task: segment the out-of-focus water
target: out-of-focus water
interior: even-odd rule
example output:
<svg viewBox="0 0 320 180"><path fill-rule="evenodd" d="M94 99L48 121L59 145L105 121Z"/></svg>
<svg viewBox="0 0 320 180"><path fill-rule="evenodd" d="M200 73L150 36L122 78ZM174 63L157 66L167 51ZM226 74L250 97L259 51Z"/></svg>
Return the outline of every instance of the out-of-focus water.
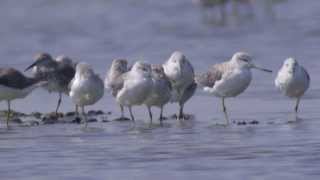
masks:
<svg viewBox="0 0 320 180"><path fill-rule="evenodd" d="M260 121L258 125L239 126L235 124L229 127L225 127L214 125L224 121L219 99L205 95L199 90L186 106L186 111L194 115L196 119L183 122L171 120L166 121L164 127L148 128L148 120L144 107L134 108L138 123L135 128L128 122L93 123L88 126L101 130L84 133L77 124L42 125L37 127L15 127L9 132L0 127L0 180L15 179L33 180L40 179L160 179L270 179L318 179L320 175L320 147L319 78L317 74L319 70L320 18L320 2L313 0L272 1L262 0L256 1L250 14L250 7L241 5L238 10L238 15L228 12L227 21L218 23L210 18L205 18L205 11L187 0L172 0L153 1L149 0L69 1L56 1L30 0L26 1L4 0L0 2L0 50L0 66L11 66L22 70L33 61L33 56L38 52L47 51L54 55L67 54L76 60L89 62L103 78L113 58L124 57L132 62L141 59L154 63L163 63L174 50L181 50L189 57L197 72L206 70L209 65L226 60L236 51L247 51L253 55L257 64L277 71L286 57L291 56L295 57L309 70L312 80L311 87L302 102L299 123L286 123L291 119L294 102L280 95L274 87L273 82L276 72L272 75L254 71L254 78L248 90L239 97L226 101L232 121ZM35 111L48 112L54 110L57 95L48 93L42 90L37 90L24 100L13 101L13 106L16 111L31 112ZM119 114L116 104L110 95L106 94L103 100L88 109L101 109L112 112L115 117ZM73 109L71 101L65 97L62 106L62 111L69 111ZM176 105L169 105L166 110L166 115L171 115L177 110ZM6 109L4 101L0 107ZM228 6L229 12L233 7Z"/></svg>

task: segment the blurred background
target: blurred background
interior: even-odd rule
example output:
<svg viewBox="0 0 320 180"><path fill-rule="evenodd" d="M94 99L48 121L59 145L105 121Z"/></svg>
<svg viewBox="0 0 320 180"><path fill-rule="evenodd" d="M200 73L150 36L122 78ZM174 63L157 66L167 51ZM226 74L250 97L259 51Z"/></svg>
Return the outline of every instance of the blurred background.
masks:
<svg viewBox="0 0 320 180"><path fill-rule="evenodd" d="M75 1L69 0L30 0L26 1L10 0L1 0L0 5L0 20L1 24L0 33L0 66L11 66L22 70L33 61L35 54L39 52L50 52L54 57L62 54L67 55L77 61L85 61L91 64L103 79L113 58L127 58L131 63L137 60L143 60L153 63L163 63L174 50L179 50L186 54L198 72L206 70L208 66L229 59L236 51L246 51L254 56L256 63L277 71L286 57L292 56L297 58L310 72L313 82L316 78L313 72L320 68L318 63L320 38L320 2L312 0L253 0L165 0L158 1L152 0L79 0ZM253 84L244 95L273 90L273 79L275 75L271 76L256 72ZM40 102L45 98L51 101L51 97L44 92L27 98ZM26 104L18 100L16 107L22 109ZM312 90L319 89L317 84L312 83ZM45 105L39 108L39 111L47 110ZM69 111L69 105L61 107ZM104 107L101 102L99 108ZM53 94L54 98L53 103L57 95ZM109 99L105 102L114 102Z"/></svg>

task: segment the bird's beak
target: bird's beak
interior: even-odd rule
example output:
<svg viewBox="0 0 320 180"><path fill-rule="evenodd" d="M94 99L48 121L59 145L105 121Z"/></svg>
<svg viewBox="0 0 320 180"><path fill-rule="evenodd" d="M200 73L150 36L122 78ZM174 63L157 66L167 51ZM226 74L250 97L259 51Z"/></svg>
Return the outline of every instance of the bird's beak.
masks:
<svg viewBox="0 0 320 180"><path fill-rule="evenodd" d="M35 62L25 69L25 72L32 68L38 64L38 61Z"/></svg>
<svg viewBox="0 0 320 180"><path fill-rule="evenodd" d="M271 73L274 71L268 69L262 68L255 65L253 65L252 68L254 68L258 70L259 70L266 72Z"/></svg>

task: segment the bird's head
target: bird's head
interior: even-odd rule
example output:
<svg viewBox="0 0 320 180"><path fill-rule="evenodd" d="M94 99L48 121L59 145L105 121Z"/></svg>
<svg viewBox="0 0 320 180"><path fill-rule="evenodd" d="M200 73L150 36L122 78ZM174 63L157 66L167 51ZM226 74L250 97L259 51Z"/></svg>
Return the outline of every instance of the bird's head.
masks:
<svg viewBox="0 0 320 180"><path fill-rule="evenodd" d="M174 51L176 52L173 52L171 56L168 60L167 63L171 65L173 67L179 67L184 66L184 65L186 62L187 61L185 56L182 52L178 51Z"/></svg>
<svg viewBox="0 0 320 180"><path fill-rule="evenodd" d="M50 54L46 53L40 53L35 56L35 62L26 68L25 71L27 71L32 68L37 66L40 67L49 67L54 64L56 63L54 61Z"/></svg>
<svg viewBox="0 0 320 180"><path fill-rule="evenodd" d="M248 53L242 52L238 52L234 54L231 60L231 61L236 63L236 64L241 67L240 68L244 67L245 68L250 68L250 69L252 68L260 70L266 72L272 73L272 70L267 69L263 68L260 67L255 65L253 62L252 58Z"/></svg>
<svg viewBox="0 0 320 180"><path fill-rule="evenodd" d="M94 74L92 67L88 64L83 62L79 62L81 63L77 63L76 68L76 74L80 76L85 76L89 75Z"/></svg>
<svg viewBox="0 0 320 180"><path fill-rule="evenodd" d="M298 64L298 63L295 58L289 57L291 58L288 58L284 61L283 68L287 70L288 72L293 74L294 73L296 68Z"/></svg>
<svg viewBox="0 0 320 180"><path fill-rule="evenodd" d="M128 63L126 59L116 59L114 60L113 61L111 67L111 69L116 71L121 72L123 73L127 71L127 67Z"/></svg>
<svg viewBox="0 0 320 180"><path fill-rule="evenodd" d="M61 56L56 57L56 61L60 63L62 65L71 66L75 67L76 66L75 62L74 64L72 60L70 57L63 55L59 55Z"/></svg>
<svg viewBox="0 0 320 180"><path fill-rule="evenodd" d="M151 67L153 76L154 76L158 78L165 78L166 76L164 70L164 68L160 65L152 64Z"/></svg>
<svg viewBox="0 0 320 180"><path fill-rule="evenodd" d="M138 62L135 62L131 70L132 71L140 73L147 76L151 76L151 65L147 63L140 61L136 61Z"/></svg>

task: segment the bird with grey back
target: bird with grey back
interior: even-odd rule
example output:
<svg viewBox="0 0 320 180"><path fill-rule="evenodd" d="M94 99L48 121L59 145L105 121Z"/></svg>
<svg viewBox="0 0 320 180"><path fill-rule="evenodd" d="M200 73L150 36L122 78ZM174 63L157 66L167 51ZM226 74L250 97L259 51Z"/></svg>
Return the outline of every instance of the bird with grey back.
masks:
<svg viewBox="0 0 320 180"><path fill-rule="evenodd" d="M128 64L127 60L123 59L116 59L112 62L111 66L108 71L105 80L105 88L111 91L111 94L116 98L118 93L122 88L124 83L124 79L123 76L127 71L128 73ZM120 104L119 104L121 112L121 118L120 116L119 120L125 120L128 118L125 118L124 113L124 107Z"/></svg>
<svg viewBox="0 0 320 180"><path fill-rule="evenodd" d="M117 94L116 98L118 103L122 106L128 107L129 112L131 117L131 119L134 123L135 119L132 111L132 107L135 106L142 105L148 97L152 90L153 83L151 75L151 65L140 61L137 61L133 66L130 71L129 71L123 75L123 77L124 81L123 86Z"/></svg>
<svg viewBox="0 0 320 180"><path fill-rule="evenodd" d="M35 62L28 67L25 71L32 69L32 72L35 77L43 80L48 81L48 84L43 87L49 92L57 92L59 95L58 103L55 111L58 115L58 111L62 101L62 94L68 94L69 90L69 84L75 74L75 64L69 57L65 56L60 56L56 59L53 59L51 55L47 53L39 53L35 58Z"/></svg>
<svg viewBox="0 0 320 180"><path fill-rule="evenodd" d="M69 95L71 98L74 104L80 107L82 111L82 114L84 118L85 127L87 127L87 117L85 111L85 107L96 103L103 97L104 93L104 84L102 79L96 74L94 72L90 65L89 65L85 63L78 63L76 67L76 72L74 77L71 82Z"/></svg>
<svg viewBox="0 0 320 180"><path fill-rule="evenodd" d="M303 96L308 89L310 85L310 77L308 73L304 67L300 65L299 65L298 61L293 58L289 58L284 61L284 62L281 68L278 72L277 76L275 80L275 85L284 95L289 97L290 98L295 98L296 100L295 111L297 114L299 106L301 97Z"/></svg>
<svg viewBox="0 0 320 180"><path fill-rule="evenodd" d="M178 102L179 106L179 112L177 116L178 119L184 119L187 117L184 113L184 106L187 101L193 96L196 90L197 86L194 79L194 71L193 67L189 61L184 54L178 51L174 51L170 57L163 65L164 70L165 74L168 78L169 79L172 86L173 92L172 99L170 99L174 102Z"/></svg>
<svg viewBox="0 0 320 180"><path fill-rule="evenodd" d="M225 62L220 64L213 65L207 72L197 75L196 76L196 81L199 86L204 88L202 89L206 92L222 99L222 106L225 117L228 125L229 124L229 120L225 103L225 98L231 97L235 97L245 91L250 84L252 77L251 69L256 69L271 73L272 71L267 69L261 68L257 66L253 63L250 55L246 53L242 52L238 52L233 55L230 61Z"/></svg>
<svg viewBox="0 0 320 180"><path fill-rule="evenodd" d="M164 118L163 115L163 109L166 104L170 101L171 97L171 91L172 89L171 84L168 78L167 78L161 65L151 65L152 75L152 79L153 83L152 90L148 97L147 98L144 103L147 107L149 114L151 124L152 122L153 117L152 113L152 109L150 109L154 106L160 108L160 115L159 119L161 123Z"/></svg>
<svg viewBox="0 0 320 180"><path fill-rule="evenodd" d="M11 68L0 68L0 101L6 101L7 103L8 108L7 115L7 128L9 128L9 122L11 114L11 101L15 100L16 99L22 99L24 98L31 93L34 89L38 87L46 84L46 82L45 81L41 81L41 79L35 78L30 78L23 75L22 73L15 69Z"/></svg>

